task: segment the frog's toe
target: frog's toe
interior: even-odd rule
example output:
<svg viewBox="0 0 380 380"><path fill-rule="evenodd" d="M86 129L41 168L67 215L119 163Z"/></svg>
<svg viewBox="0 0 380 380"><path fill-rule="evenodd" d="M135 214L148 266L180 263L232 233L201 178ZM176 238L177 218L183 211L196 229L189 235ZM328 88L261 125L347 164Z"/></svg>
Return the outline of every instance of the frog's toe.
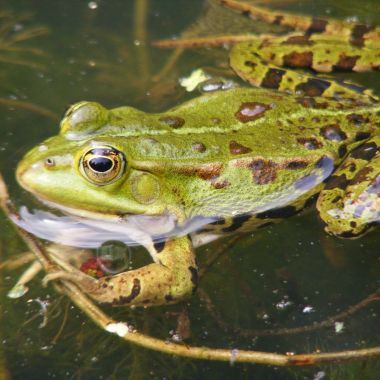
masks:
<svg viewBox="0 0 380 380"><path fill-rule="evenodd" d="M75 284L87 293L91 291L96 285L97 280L94 279L86 275L79 272L74 272L61 271L57 271L47 274L42 280L42 284L45 288L51 281L64 280L69 281Z"/></svg>

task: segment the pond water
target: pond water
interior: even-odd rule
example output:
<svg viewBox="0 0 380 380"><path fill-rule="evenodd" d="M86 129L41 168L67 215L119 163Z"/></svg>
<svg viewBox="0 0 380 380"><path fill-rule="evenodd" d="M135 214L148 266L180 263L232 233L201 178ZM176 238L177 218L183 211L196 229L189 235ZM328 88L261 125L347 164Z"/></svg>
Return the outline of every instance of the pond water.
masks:
<svg viewBox="0 0 380 380"><path fill-rule="evenodd" d="M36 208L38 203L17 185L14 176L16 164L25 152L43 139L57 133L59 119L68 105L84 99L97 101L108 107L131 105L147 111L160 111L177 104L190 97L178 84L178 79L201 67L225 67L228 52L223 48L185 51L168 70L162 71L173 51L152 47L150 41L177 36L196 21L202 13L204 0L111 1L3 0L0 4L0 114L1 119L0 170L9 186L12 198L18 206L25 205ZM190 299L177 305L133 310L122 308L108 311L132 323L138 330L163 339L170 339L180 323L188 336L184 344L285 353L336 351L378 346L380 340L379 303L372 303L350 316L343 316L327 327L296 333L290 329L327 320L361 301L380 287L379 230L374 231L357 240L340 240L326 235L314 209L278 224L242 237L228 253L217 260L202 278L199 291ZM31 283L29 292L21 299L11 300L5 296L22 272L23 267L12 271L2 271L0 279L0 379L216 379L223 378L246 379L380 379L380 363L372 362L290 369L243 364L206 362L172 357L129 345L99 329L51 286L43 289L40 276ZM262 2L271 7L305 14L357 19L380 25L380 6L378 1L319 0L309 1L274 0ZM197 35L238 32L249 27L254 31L267 30L265 26L254 23L229 11L213 10L190 30ZM0 260L4 261L25 251L25 246L16 235L10 223L1 214L0 245ZM336 77L349 79L380 92L379 72L360 74L339 73ZM197 256L201 266L227 239L198 249ZM148 259L144 250L133 249L133 263L140 264ZM40 307L48 303L48 322L44 325ZM268 329L283 333L260 336L259 332Z"/></svg>

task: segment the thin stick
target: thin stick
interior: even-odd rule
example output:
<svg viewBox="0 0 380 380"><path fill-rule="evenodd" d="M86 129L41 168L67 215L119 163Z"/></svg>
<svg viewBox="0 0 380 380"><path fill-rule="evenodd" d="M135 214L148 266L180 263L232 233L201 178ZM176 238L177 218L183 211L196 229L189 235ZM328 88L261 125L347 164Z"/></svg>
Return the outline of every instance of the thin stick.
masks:
<svg viewBox="0 0 380 380"><path fill-rule="evenodd" d="M155 82L159 82L170 73L177 62L183 53L185 48L177 47L171 54L159 72L152 77L152 81Z"/></svg>
<svg viewBox="0 0 380 380"><path fill-rule="evenodd" d="M135 331L125 322L119 322L112 319L99 308L72 283L64 280L56 280L56 289L65 294L96 324L108 332L112 332L128 342L163 353L195 359L226 361L231 363L240 362L284 366L300 366L313 365L330 362L360 360L380 357L380 347L366 349L326 353L295 355L286 355L273 353L234 349L222 349L197 346L187 346L155 338ZM20 236L34 253L45 269L48 274L56 270L43 246L37 242L30 234L16 227L16 229ZM9 199L6 186L0 174L0 205L6 215L16 217Z"/></svg>
<svg viewBox="0 0 380 380"><path fill-rule="evenodd" d="M149 56L149 46L147 43L147 13L149 5L149 0L135 0L134 11L135 11L134 18L134 35L135 41L139 43L136 47L137 59L137 67L139 71L139 76L145 84L150 77L150 69L149 65L150 61Z"/></svg>
<svg viewBox="0 0 380 380"><path fill-rule="evenodd" d="M258 330L234 328L230 328L227 323L224 322L219 314L216 310L209 296L204 290L200 289L198 291L199 296L203 301L210 314L221 328L244 337L252 337L273 336L288 335L309 332L324 328L333 326L337 321L341 321L353 315L373 302L380 300L380 287L378 290L371 294L361 301L342 312L335 315L331 316L324 320L319 322L314 322L310 325L308 325L292 328L266 329Z"/></svg>
<svg viewBox="0 0 380 380"><path fill-rule="evenodd" d="M18 268L35 260L35 256L34 253L30 252L24 252L16 257L4 261L4 262L0 263L0 270L5 269L9 270L13 270Z"/></svg>
<svg viewBox="0 0 380 380"><path fill-rule="evenodd" d="M179 47L184 48L212 47L214 47L233 44L238 42L255 40L259 37L253 35L245 34L243 35L227 35L221 36L199 37L187 38L171 39L167 39L159 40L152 42L153 46L161 48L175 48Z"/></svg>
<svg viewBox="0 0 380 380"><path fill-rule="evenodd" d="M49 110L41 106L36 105L32 103L16 100L4 98L0 98L0 104L7 106L13 107L26 110L29 111L39 114L52 120L55 122L59 121L59 117L56 114Z"/></svg>

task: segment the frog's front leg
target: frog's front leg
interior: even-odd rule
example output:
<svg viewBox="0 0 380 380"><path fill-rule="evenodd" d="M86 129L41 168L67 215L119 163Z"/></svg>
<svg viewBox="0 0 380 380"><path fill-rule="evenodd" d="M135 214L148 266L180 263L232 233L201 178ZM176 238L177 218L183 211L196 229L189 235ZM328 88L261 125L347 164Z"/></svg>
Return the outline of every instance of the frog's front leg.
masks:
<svg viewBox="0 0 380 380"><path fill-rule="evenodd" d="M380 222L380 137L376 136L363 144L352 150L344 162L329 179L325 187L321 192L318 199L317 205L321 218L326 224L326 231L334 235L341 237L350 238L358 236Z"/></svg>
<svg viewBox="0 0 380 380"><path fill-rule="evenodd" d="M82 273L57 272L46 276L45 281L64 279L72 281L84 292L98 302L115 305L147 306L174 303L195 291L198 280L198 273L192 244L188 236L184 236L171 239L154 245L156 252L154 256L156 262L137 269L98 279L94 279Z"/></svg>

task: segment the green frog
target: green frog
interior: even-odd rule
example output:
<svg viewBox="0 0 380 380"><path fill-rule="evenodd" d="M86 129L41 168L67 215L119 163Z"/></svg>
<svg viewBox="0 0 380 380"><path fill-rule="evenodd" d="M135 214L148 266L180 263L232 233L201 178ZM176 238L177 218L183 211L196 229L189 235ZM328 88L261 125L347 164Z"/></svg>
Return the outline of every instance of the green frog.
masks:
<svg viewBox="0 0 380 380"><path fill-rule="evenodd" d="M257 87L242 87L209 92L161 113L149 114L131 107L122 107L109 110L97 103L84 101L71 106L61 122L59 134L48 139L27 153L17 167L17 179L22 186L40 199L69 214L95 222L108 222L126 230L132 240L146 247L154 262L140 268L96 279L80 272L59 271L48 275L45 281L64 278L73 281L80 289L99 302L114 305L146 306L174 303L194 292L199 280L194 248L226 234L261 228L298 213L317 199L316 207L328 233L345 238L357 237L375 226L380 219L380 104L371 92L352 84L339 83L329 79L293 71L294 67L310 68L317 71L346 70L362 71L380 68L380 29L364 25L274 12L231 0L223 0L220 4L236 8L246 16L296 28L305 32L282 36L261 36L235 45L230 52L230 65L238 75Z"/></svg>

